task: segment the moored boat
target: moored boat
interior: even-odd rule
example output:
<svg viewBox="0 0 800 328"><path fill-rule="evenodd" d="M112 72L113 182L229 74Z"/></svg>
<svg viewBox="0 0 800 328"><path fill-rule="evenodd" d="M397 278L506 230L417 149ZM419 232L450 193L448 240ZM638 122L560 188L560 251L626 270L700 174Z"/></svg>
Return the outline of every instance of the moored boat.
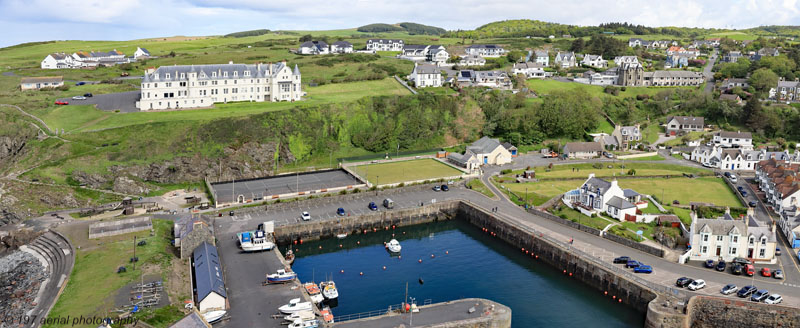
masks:
<svg viewBox="0 0 800 328"><path fill-rule="evenodd" d="M299 320L306 321L315 319L316 317L315 313L311 310L307 310L309 311L300 311L293 313L290 315L284 317L285 321L293 322Z"/></svg>
<svg viewBox="0 0 800 328"><path fill-rule="evenodd" d="M330 309L331 308L326 307L319 311L323 319L326 323L334 323L334 317Z"/></svg>
<svg viewBox="0 0 800 328"><path fill-rule="evenodd" d="M335 236L339 239L344 239L349 235L346 233L339 233Z"/></svg>
<svg viewBox="0 0 800 328"><path fill-rule="evenodd" d="M297 275L295 272L285 270L281 269L282 270L277 270L277 272L273 274L267 274L266 276L268 284L273 284L290 282L296 279Z"/></svg>
<svg viewBox="0 0 800 328"><path fill-rule="evenodd" d="M322 289L322 293L325 299L332 300L338 298L338 291L335 284L331 279L330 281L322 282L320 284L320 288Z"/></svg>
<svg viewBox="0 0 800 328"><path fill-rule="evenodd" d="M311 299L314 303L320 303L324 301L324 297L322 294L320 289L317 284L313 282L303 284L306 291L309 295Z"/></svg>
<svg viewBox="0 0 800 328"><path fill-rule="evenodd" d="M219 321L227 312L224 310L212 310L201 314L206 322L211 323L213 323Z"/></svg>
<svg viewBox="0 0 800 328"><path fill-rule="evenodd" d="M395 239L391 239L386 245L387 250L393 253L400 253L402 248L399 242Z"/></svg>
<svg viewBox="0 0 800 328"><path fill-rule="evenodd" d="M251 252L269 250L273 249L275 245L264 231L260 230L253 231L249 231L245 232L237 233L240 248L245 252Z"/></svg>
<svg viewBox="0 0 800 328"><path fill-rule="evenodd" d="M292 328L315 328L319 327L319 321L317 320L304 320L306 321L300 320L296 320L287 327Z"/></svg>
<svg viewBox="0 0 800 328"><path fill-rule="evenodd" d="M278 309L281 313L290 314L301 311L312 311L312 304L309 302L301 302L300 298L290 299L289 303L282 306Z"/></svg>

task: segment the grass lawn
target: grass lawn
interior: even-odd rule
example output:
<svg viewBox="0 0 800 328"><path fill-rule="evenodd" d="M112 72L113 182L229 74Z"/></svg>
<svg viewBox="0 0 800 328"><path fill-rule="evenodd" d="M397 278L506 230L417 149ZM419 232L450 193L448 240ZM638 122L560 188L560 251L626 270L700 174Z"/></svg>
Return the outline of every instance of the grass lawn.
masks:
<svg viewBox="0 0 800 328"><path fill-rule="evenodd" d="M215 104L214 108L173 111L122 113L105 112L87 105L51 107L39 116L52 128L64 129L68 131L81 131L103 129L158 122L197 120L211 120L223 117L234 117L287 109L293 107L352 101L367 96L390 95L404 95L410 92L393 79L388 78L382 80L353 82L349 83L329 84L317 87L308 87L304 89L309 93L307 99L299 102L242 102L223 104Z"/></svg>
<svg viewBox="0 0 800 328"><path fill-rule="evenodd" d="M616 222L611 220L600 217L590 217L584 215L578 211L565 206L563 206L557 211L553 211L552 214L563 218L565 215L567 219L599 230L603 230L607 225Z"/></svg>
<svg viewBox="0 0 800 328"><path fill-rule="evenodd" d="M652 204L648 204L648 205L646 208L642 209L641 210L643 214L663 214L656 206Z"/></svg>
<svg viewBox="0 0 800 328"><path fill-rule="evenodd" d="M372 164L360 165L353 168L356 173L364 177L373 184L388 184L421 180L432 180L446 177L459 176L462 172L448 165L433 159L421 159L417 160L413 160Z"/></svg>
<svg viewBox="0 0 800 328"><path fill-rule="evenodd" d="M528 87L539 95L545 95L557 90L564 90L573 91L579 89L583 89L595 96L613 97L612 95L604 93L604 87L602 86L590 85L572 82L563 82L555 80L544 80L532 79L527 81ZM641 94L652 95L669 88L667 87L626 87L625 91L620 90L619 97L626 98L635 97ZM693 87L680 87L683 88L695 88Z"/></svg>
<svg viewBox="0 0 800 328"><path fill-rule="evenodd" d="M722 206L741 207L742 205L736 196L724 182L721 178L712 177L694 178L676 178L630 179L620 180L619 184L623 188L630 188L642 194L649 194L670 205L673 200L678 200L682 205L687 205L691 202L703 202L712 203L718 206Z"/></svg>
<svg viewBox="0 0 800 328"><path fill-rule="evenodd" d="M651 155L653 156L641 157L626 159L626 161L658 161L665 160L662 156L658 155ZM638 170L637 173L638 175Z"/></svg>
<svg viewBox="0 0 800 328"><path fill-rule="evenodd" d="M162 220L152 220L156 233L154 237L150 237L149 231L145 231L100 239L99 245L94 247L87 247L77 250L75 265L66 287L51 311L49 317L103 316L114 307L113 298L118 289L140 277L143 267L150 266L149 272L168 271L169 262L173 255L167 253L170 244L172 221ZM128 264L128 259L133 256L132 246L134 235L139 236L138 240L147 240L147 245L137 247L136 255L139 259L135 270ZM116 269L120 266L125 266L129 269L125 273L117 274ZM57 327L56 324L44 327Z"/></svg>
<svg viewBox="0 0 800 328"><path fill-rule="evenodd" d="M683 173L704 174L711 174L711 171L704 169L671 164L653 163L638 163L625 160L624 163L625 168L620 167L624 164L620 162L614 163L604 163L601 169L592 168L592 164L576 164L556 165L548 172L546 167L535 167L537 179L567 178L586 179L590 173L594 173L596 177L609 177L622 175L626 175L629 169L635 169L637 176L672 175L682 175ZM513 171L512 174L519 174L523 171ZM610 164L613 168L607 168Z"/></svg>
<svg viewBox="0 0 800 328"><path fill-rule="evenodd" d="M467 186L471 189L480 193L490 198L492 198L495 196L485 184L479 179L471 179L467 184Z"/></svg>
<svg viewBox="0 0 800 328"><path fill-rule="evenodd" d="M646 128L642 129L643 136L643 140L649 144L651 144L655 143L658 139L658 134L662 132L661 128L658 124L654 123L650 123Z"/></svg>
<svg viewBox="0 0 800 328"><path fill-rule="evenodd" d="M515 194L525 199L527 190L527 198L529 203L535 206L539 206L548 200L567 191L578 188L583 182L583 180L574 179L570 180L553 180L532 182L520 183L504 183L500 184Z"/></svg>
<svg viewBox="0 0 800 328"><path fill-rule="evenodd" d="M592 133L606 133L610 135L614 130L614 128L608 120L604 119L598 120L598 124L596 128Z"/></svg>

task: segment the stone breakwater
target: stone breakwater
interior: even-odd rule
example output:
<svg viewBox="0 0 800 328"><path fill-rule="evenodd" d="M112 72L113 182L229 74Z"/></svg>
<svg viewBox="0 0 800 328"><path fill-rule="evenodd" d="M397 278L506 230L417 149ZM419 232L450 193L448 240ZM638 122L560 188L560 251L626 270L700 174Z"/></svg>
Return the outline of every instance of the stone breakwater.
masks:
<svg viewBox="0 0 800 328"><path fill-rule="evenodd" d="M15 251L0 259L0 295L0 327L16 327L29 311L36 307L35 299L40 288L43 282L49 278L49 271L45 269L35 257L29 253L22 251Z"/></svg>

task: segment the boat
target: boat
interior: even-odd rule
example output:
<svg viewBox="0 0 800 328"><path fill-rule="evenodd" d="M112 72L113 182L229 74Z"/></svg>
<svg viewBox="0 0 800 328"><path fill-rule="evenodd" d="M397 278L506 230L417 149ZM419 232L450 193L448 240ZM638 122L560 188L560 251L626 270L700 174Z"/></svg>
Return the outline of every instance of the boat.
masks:
<svg viewBox="0 0 800 328"><path fill-rule="evenodd" d="M306 321L315 319L316 317L315 313L311 310L307 310L309 311L300 311L293 313L290 315L284 317L285 321L293 322L299 320Z"/></svg>
<svg viewBox="0 0 800 328"><path fill-rule="evenodd" d="M339 239L344 239L349 235L346 233L340 233L335 236Z"/></svg>
<svg viewBox="0 0 800 328"><path fill-rule="evenodd" d="M206 322L211 323L217 322L218 321L226 314L226 310L213 310L201 314Z"/></svg>
<svg viewBox="0 0 800 328"><path fill-rule="evenodd" d="M334 282L331 279L330 281L322 282L320 284L320 288L322 289L322 293L325 299L330 300L338 298L338 291L336 287Z"/></svg>
<svg viewBox="0 0 800 328"><path fill-rule="evenodd" d="M330 324L334 323L334 317L329 307L326 307L319 311L322 317L325 322Z"/></svg>
<svg viewBox="0 0 800 328"><path fill-rule="evenodd" d="M314 328L319 327L319 321L317 320L304 320L306 321L300 320L296 320L287 327L292 328Z"/></svg>
<svg viewBox="0 0 800 328"><path fill-rule="evenodd" d="M288 249L284 258L285 258L285 261L290 265L292 265L295 259L295 256L292 250L290 249Z"/></svg>
<svg viewBox="0 0 800 328"><path fill-rule="evenodd" d="M312 311L312 306L311 302L301 302L300 298L290 299L289 303L282 306L278 309L281 313L290 314L301 311Z"/></svg>
<svg viewBox="0 0 800 328"><path fill-rule="evenodd" d="M393 253L397 253L401 252L401 248L402 248L400 244L396 239L391 239L386 245L387 250Z"/></svg>
<svg viewBox="0 0 800 328"><path fill-rule="evenodd" d="M245 232L237 233L240 248L245 252L252 252L268 250L274 249L275 245L264 231L260 230L256 230L254 231L249 231Z"/></svg>
<svg viewBox="0 0 800 328"><path fill-rule="evenodd" d="M273 284L290 282L296 279L297 275L295 272L290 271L286 272L288 271L281 269L276 272L277 273L271 274L267 274L266 276L268 284Z"/></svg>
<svg viewBox="0 0 800 328"><path fill-rule="evenodd" d="M324 298L322 294L320 289L317 284L313 282L310 282L303 285L306 291L309 295L311 299L314 303L319 303L323 302Z"/></svg>

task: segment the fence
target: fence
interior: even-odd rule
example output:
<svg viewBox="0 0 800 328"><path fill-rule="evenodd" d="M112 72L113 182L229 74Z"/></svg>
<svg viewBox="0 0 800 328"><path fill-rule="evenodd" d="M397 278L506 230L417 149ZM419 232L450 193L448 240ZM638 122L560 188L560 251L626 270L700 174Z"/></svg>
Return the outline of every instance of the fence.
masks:
<svg viewBox="0 0 800 328"><path fill-rule="evenodd" d="M352 314L348 314L335 317L335 322L341 323L345 321L356 320L373 317L379 316L396 312L403 310L403 304L397 304L395 305L390 305L387 309L375 310L371 311ZM427 299L423 301L423 306L432 304L432 299Z"/></svg>

